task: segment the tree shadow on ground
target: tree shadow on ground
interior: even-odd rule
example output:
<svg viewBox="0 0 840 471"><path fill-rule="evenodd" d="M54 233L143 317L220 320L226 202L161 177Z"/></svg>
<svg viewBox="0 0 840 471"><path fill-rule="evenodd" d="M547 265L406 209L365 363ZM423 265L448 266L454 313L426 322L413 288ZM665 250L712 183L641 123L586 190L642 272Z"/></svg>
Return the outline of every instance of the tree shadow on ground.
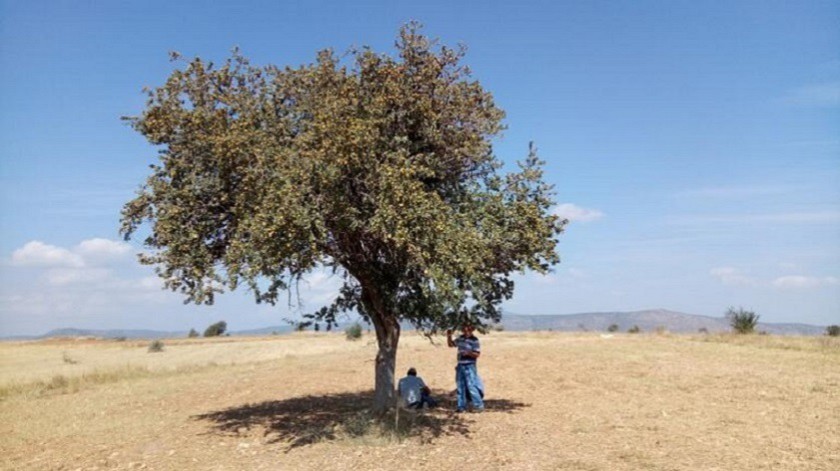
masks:
<svg viewBox="0 0 840 471"><path fill-rule="evenodd" d="M469 414L456 414L454 410L454 400L445 393L437 395L440 400L439 407L414 414L403 412L403 425L395 423L393 413L375 423L369 411L373 400L373 391L304 396L240 406L193 416L194 419L213 423L211 433L226 435L246 435L253 429L263 429L267 444L288 443L287 450L327 440L334 440L344 437L360 437L371 433L371 425L379 425L379 431L393 434L401 439L407 437L419 437L421 442L429 443L442 436L460 435L469 436L471 423L476 419ZM531 405L504 399L487 399L485 403L486 413L510 413Z"/></svg>

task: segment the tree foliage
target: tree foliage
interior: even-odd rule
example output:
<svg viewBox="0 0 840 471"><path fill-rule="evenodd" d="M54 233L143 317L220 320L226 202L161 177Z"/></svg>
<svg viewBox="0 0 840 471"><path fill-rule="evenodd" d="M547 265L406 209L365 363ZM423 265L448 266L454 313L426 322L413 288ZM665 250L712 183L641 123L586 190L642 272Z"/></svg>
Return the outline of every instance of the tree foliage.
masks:
<svg viewBox="0 0 840 471"><path fill-rule="evenodd" d="M461 62L465 50L445 47L421 34L415 23L400 30L395 57L360 48L340 57L330 50L320 51L314 63L296 67L254 66L237 51L219 67L197 58L174 71L164 85L149 91L147 106L140 116L129 118L132 126L160 149L160 158L137 197L123 209L122 232L128 238L145 222L152 223L145 245L154 250L140 261L156 266L167 287L183 293L189 302L212 304L215 294L245 284L259 302L277 303L280 293L293 287L314 270L328 270L344 282L334 303L308 315L310 319L333 327L340 312L355 310L375 327L381 353L395 354L401 319L429 333L469 320L480 326L500 320L499 304L513 295L513 274L529 269L544 273L559 259L554 246L566 222L551 214L552 188L543 181L542 165L533 146L515 172L501 173L502 163L493 152L492 139L503 130L503 113Z"/></svg>
<svg viewBox="0 0 840 471"><path fill-rule="evenodd" d="M834 337L840 336L840 325L830 325L826 327L826 335Z"/></svg>
<svg viewBox="0 0 840 471"><path fill-rule="evenodd" d="M759 315L755 314L755 312L746 310L741 307L737 309L731 307L727 310L726 317L734 331L740 334L748 334L753 333L758 323Z"/></svg>

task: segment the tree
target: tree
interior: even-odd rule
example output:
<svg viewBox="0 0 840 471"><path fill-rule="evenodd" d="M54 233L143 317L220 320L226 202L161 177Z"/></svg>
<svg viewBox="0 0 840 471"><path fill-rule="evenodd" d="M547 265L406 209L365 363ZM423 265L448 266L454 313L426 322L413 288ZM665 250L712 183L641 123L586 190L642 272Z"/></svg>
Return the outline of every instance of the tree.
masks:
<svg viewBox="0 0 840 471"><path fill-rule="evenodd" d="M543 181L542 165L533 146L516 171L504 174L491 142L502 130L503 112L461 62L465 50L445 47L421 34L417 23L401 28L394 58L362 47L341 59L330 50L320 51L314 63L298 67L254 66L236 51L220 68L197 58L174 71L164 85L148 91L148 103L141 115L126 119L158 149L161 157L136 198L124 205L121 231L127 239L146 221L152 229L144 244L153 251L140 257L143 263L154 265L168 288L185 294L187 302L211 304L216 294L245 284L259 302L272 303L311 272L326 269L344 281L335 302L307 316L331 329L340 313L355 310L375 328L378 346L375 364L375 412L384 412L395 399L394 369L402 319L430 335L468 320L481 327L501 319L500 303L513 295L513 274L530 269L545 274L559 259L554 248L566 222L551 214L553 188Z"/></svg>
<svg viewBox="0 0 840 471"><path fill-rule="evenodd" d="M188 333L188 338L195 338L199 337L199 333L193 328L192 327Z"/></svg>
<svg viewBox="0 0 840 471"><path fill-rule="evenodd" d="M831 336L835 337L840 336L840 326L836 325L831 325L826 327L826 335Z"/></svg>
<svg viewBox="0 0 840 471"><path fill-rule="evenodd" d="M223 335L226 331L227 325L225 321L220 321L211 325L206 328L204 333L204 337L214 337Z"/></svg>
<svg viewBox="0 0 840 471"><path fill-rule="evenodd" d="M746 334L753 333L758 322L760 316L751 311L746 310L740 307L737 310L733 307L729 307L725 316L729 322L734 331L740 334Z"/></svg>
<svg viewBox="0 0 840 471"><path fill-rule="evenodd" d="M608 332L616 332L619 330L619 326L617 324L613 323L614 324L610 324L607 329Z"/></svg>

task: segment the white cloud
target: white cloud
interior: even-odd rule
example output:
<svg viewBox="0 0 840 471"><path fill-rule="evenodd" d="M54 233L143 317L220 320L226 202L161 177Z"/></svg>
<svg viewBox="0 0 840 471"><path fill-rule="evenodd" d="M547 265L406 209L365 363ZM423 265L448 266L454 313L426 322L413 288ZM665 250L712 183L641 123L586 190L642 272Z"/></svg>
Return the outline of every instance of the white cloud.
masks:
<svg viewBox="0 0 840 471"><path fill-rule="evenodd" d="M20 248L14 251L11 258L12 264L18 266L51 267L83 267L85 264L82 256L64 248L46 244L39 241L30 241Z"/></svg>
<svg viewBox="0 0 840 471"><path fill-rule="evenodd" d="M802 289L817 288L829 286L840 286L840 279L831 276L821 277L802 275L789 275L778 277L772 280L764 279L760 279L746 275L736 268L730 267L719 267L710 270L710 274L724 284L731 286L748 286L771 287L782 289Z"/></svg>
<svg viewBox="0 0 840 471"><path fill-rule="evenodd" d="M772 286L783 289L801 289L814 288L826 286L836 286L840 285L840 279L833 277L817 277L801 275L789 275L776 278L772 283Z"/></svg>
<svg viewBox="0 0 840 471"><path fill-rule="evenodd" d="M600 210L594 209L583 208L571 203L564 203L555 207L552 212L555 215L563 219L568 219L569 221L590 222L601 218L605 215Z"/></svg>
<svg viewBox="0 0 840 471"><path fill-rule="evenodd" d="M162 279L158 276L147 276L142 278L137 282L137 286L147 290L162 290L164 287L164 283Z"/></svg>
<svg viewBox="0 0 840 471"><path fill-rule="evenodd" d="M51 245L35 240L29 242L12 253L11 262L12 266L43 268L42 279L53 286L66 285L92 284L117 281L112 275L111 270L104 267L129 253L132 248L127 243L100 238L91 238L83 241L71 249Z"/></svg>
<svg viewBox="0 0 840 471"><path fill-rule="evenodd" d="M754 286L758 284L755 279L739 272L736 268L730 267L720 267L710 270L710 274L726 285L733 286Z"/></svg>
<svg viewBox="0 0 840 471"><path fill-rule="evenodd" d="M89 283L98 283L108 280L112 271L104 268L81 267L79 268L53 268L48 270L45 275L46 280L51 284L56 285L78 284Z"/></svg>
<svg viewBox="0 0 840 471"><path fill-rule="evenodd" d="M87 260L94 260L98 261L114 259L118 258L129 253L131 249L130 245L124 242L100 238L94 238L83 241L77 245L74 251L82 256Z"/></svg>
<svg viewBox="0 0 840 471"><path fill-rule="evenodd" d="M785 102L792 105L822 107L831 107L840 106L840 81L803 86L790 91L784 99Z"/></svg>
<svg viewBox="0 0 840 471"><path fill-rule="evenodd" d="M49 268L81 268L93 265L99 265L122 257L130 252L131 247L128 243L101 238L91 238L83 241L71 249L51 245L35 240L29 242L12 253L11 260L12 265Z"/></svg>

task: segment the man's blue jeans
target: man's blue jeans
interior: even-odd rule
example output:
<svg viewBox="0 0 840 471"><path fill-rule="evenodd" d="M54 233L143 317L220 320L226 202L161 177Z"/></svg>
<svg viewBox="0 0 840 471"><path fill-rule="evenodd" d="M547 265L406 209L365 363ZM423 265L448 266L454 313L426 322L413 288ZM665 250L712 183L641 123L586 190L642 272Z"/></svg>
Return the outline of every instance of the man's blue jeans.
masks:
<svg viewBox="0 0 840 471"><path fill-rule="evenodd" d="M473 362L468 364L457 364L456 369L457 401L457 409L461 411L465 410L467 406L467 394L468 394L475 410L484 410L484 403L482 397L482 392L480 389L476 366Z"/></svg>

